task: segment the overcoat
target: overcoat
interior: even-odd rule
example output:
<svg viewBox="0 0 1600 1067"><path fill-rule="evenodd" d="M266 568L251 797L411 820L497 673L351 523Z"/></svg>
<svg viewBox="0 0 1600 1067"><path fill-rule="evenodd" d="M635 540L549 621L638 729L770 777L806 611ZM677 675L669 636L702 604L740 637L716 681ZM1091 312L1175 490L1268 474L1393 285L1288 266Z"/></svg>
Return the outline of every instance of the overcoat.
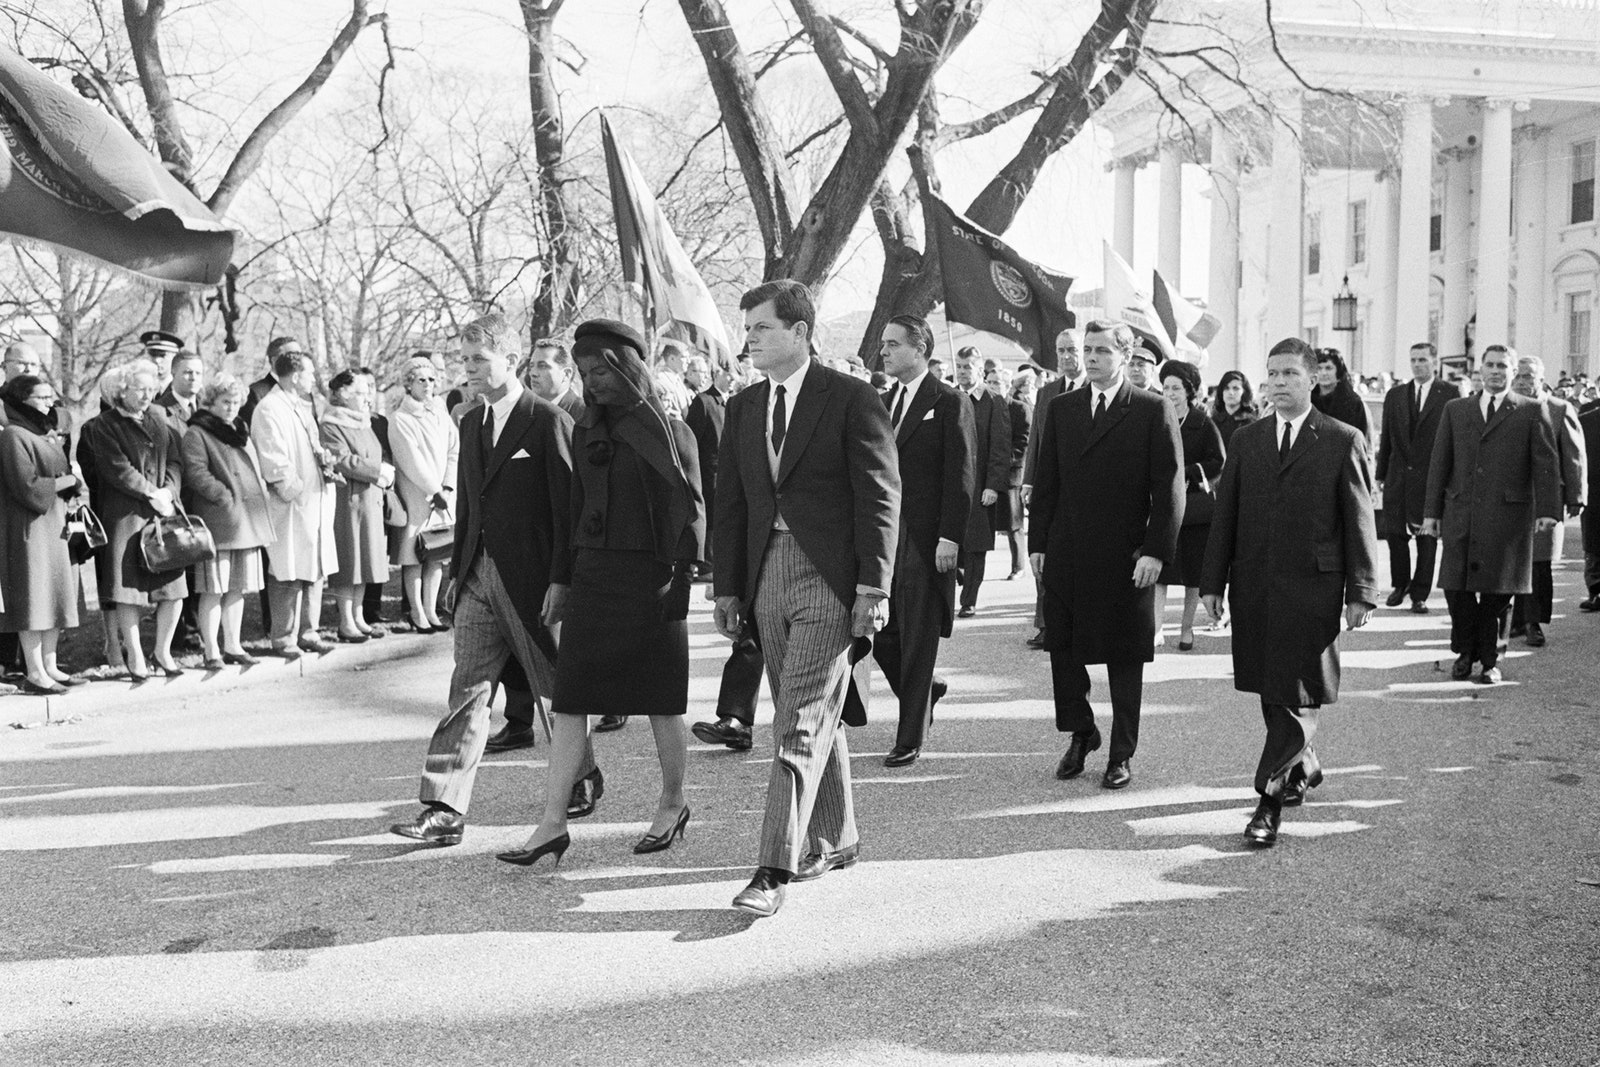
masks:
<svg viewBox="0 0 1600 1067"><path fill-rule="evenodd" d="M383 491L377 483L382 479L383 452L381 444L368 416L360 415L353 421L340 413L352 410L330 406L320 424L320 441L335 470L344 480L336 485L333 531L339 567L330 578L335 587L387 582L388 576L387 538L383 517Z"/></svg>
<svg viewBox="0 0 1600 1067"><path fill-rule="evenodd" d="M709 522L715 508L715 489L718 452L726 417L727 398L712 387L701 392L693 398L683 420L695 438L706 515Z"/></svg>
<svg viewBox="0 0 1600 1067"><path fill-rule="evenodd" d="M96 561L101 602L144 606L153 601L183 599L187 594L186 570L156 575L145 569L139 540L143 529L156 514L148 499L154 489L168 488L176 501L181 493L182 471L181 440L167 414L150 404L139 417L131 416L114 406L92 419L85 427L81 446L95 461L98 502L97 513L109 540Z"/></svg>
<svg viewBox="0 0 1600 1067"><path fill-rule="evenodd" d="M1533 528L1538 517L1557 517L1560 512L1560 487L1553 436L1539 402L1508 392L1486 426L1476 395L1447 403L1431 461L1424 516L1440 520L1441 561L1439 583L1441 589L1504 594L1531 593Z"/></svg>
<svg viewBox="0 0 1600 1067"><path fill-rule="evenodd" d="M996 509L995 529L1002 531L1021 531L1026 512L1021 499L1021 488L1024 483L1024 471L1033 418L1034 406L1021 400L1012 400L1007 403L1010 428L1010 458L1008 474L1008 491L1002 494Z"/></svg>
<svg viewBox="0 0 1600 1067"><path fill-rule="evenodd" d="M1229 415L1225 410L1220 417L1212 412L1211 418L1218 428L1225 450L1231 450L1232 437L1239 429L1256 421L1260 414L1253 404L1241 406Z"/></svg>
<svg viewBox="0 0 1600 1067"><path fill-rule="evenodd" d="M268 486L268 510L275 538L266 548L271 574L278 581L320 581L339 569L333 531L335 496L333 486L324 479L321 467L321 451L313 404L294 397L283 388L273 388L258 403L250 425L264 479Z"/></svg>
<svg viewBox="0 0 1600 1067"><path fill-rule="evenodd" d="M76 569L69 556L65 531L69 503L55 491L55 478L72 472L67 456L56 434L41 434L15 420L0 431L0 589L5 594L0 615L0 633L77 627L83 599Z"/></svg>
<svg viewBox="0 0 1600 1067"><path fill-rule="evenodd" d="M1178 423L1164 397L1123 380L1097 423L1092 412L1093 389L1086 386L1057 396L1035 420L1042 428L1030 506L1029 552L1045 554L1044 575L1046 649L1069 652L1078 663L1149 662L1154 658L1154 586L1140 589L1133 584L1134 562L1143 555L1168 563L1174 558L1184 507L1184 484Z"/></svg>
<svg viewBox="0 0 1600 1067"><path fill-rule="evenodd" d="M1285 464L1278 461L1277 418L1264 418L1237 431L1222 472L1200 584L1202 595L1228 594L1233 623L1232 652L1235 689L1260 695L1265 702L1301 707L1335 703L1338 696L1340 669L1337 642L1346 603L1377 604L1376 541L1369 459L1365 436L1356 428L1312 408L1307 415Z"/></svg>
<svg viewBox="0 0 1600 1067"><path fill-rule="evenodd" d="M1386 394L1383 407L1382 426L1376 457L1376 477L1382 486L1382 507L1387 536L1397 536L1404 525L1419 526L1423 518L1430 461L1446 402L1460 397L1457 386L1436 377L1432 382L1419 418L1413 419L1411 400L1412 381L1396 385Z"/></svg>
<svg viewBox="0 0 1600 1067"><path fill-rule="evenodd" d="M268 495L253 442L247 436L242 446L226 443L204 428L204 420L190 424L183 436L182 451L184 466L183 497L186 509L207 523L219 552L264 547L274 540L267 499Z"/></svg>
<svg viewBox="0 0 1600 1067"><path fill-rule="evenodd" d="M984 490L994 491L1000 500L1008 494L1011 440L1010 415L1006 401L986 389L975 400L970 392L961 392L962 400L971 408L974 420L974 443L972 462L975 478L964 534L959 540L962 552L986 552L993 548L996 530L995 513L998 504L986 506L981 503Z"/></svg>
<svg viewBox="0 0 1600 1067"><path fill-rule="evenodd" d="M1557 470L1561 485L1561 502L1568 507L1583 507L1588 495L1588 477L1592 476L1586 460L1586 445L1584 433L1573 405L1559 398L1547 395L1540 402L1545 409L1545 418L1551 428L1557 457ZM1533 558L1535 562L1548 562L1561 559L1564 551L1565 517L1563 512L1554 527L1546 531L1535 531L1533 541Z"/></svg>
<svg viewBox="0 0 1600 1067"><path fill-rule="evenodd" d="M1582 518L1583 552L1587 555L1600 556L1600 407L1579 415L1580 426L1584 434L1588 495Z"/></svg>

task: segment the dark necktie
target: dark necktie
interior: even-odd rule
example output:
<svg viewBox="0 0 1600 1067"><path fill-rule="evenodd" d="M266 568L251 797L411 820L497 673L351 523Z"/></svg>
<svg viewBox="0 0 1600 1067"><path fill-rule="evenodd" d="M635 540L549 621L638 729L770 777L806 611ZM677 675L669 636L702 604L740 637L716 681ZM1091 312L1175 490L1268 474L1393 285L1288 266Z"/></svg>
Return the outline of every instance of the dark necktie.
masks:
<svg viewBox="0 0 1600 1067"><path fill-rule="evenodd" d="M1288 422L1284 422L1282 436L1279 448L1279 454L1280 465L1286 462L1290 452L1291 440L1292 423Z"/></svg>
<svg viewBox="0 0 1600 1067"><path fill-rule="evenodd" d="M484 409L485 413L480 436L481 453L486 463L494 448L494 413L492 408L486 404Z"/></svg>
<svg viewBox="0 0 1600 1067"><path fill-rule="evenodd" d="M1096 424L1104 414L1106 407L1106 394L1102 392L1098 397L1094 414L1093 420Z"/></svg>
<svg viewBox="0 0 1600 1067"><path fill-rule="evenodd" d="M1487 409L1486 422L1491 421L1496 411L1496 401L1492 395L1488 398Z"/></svg>
<svg viewBox="0 0 1600 1067"><path fill-rule="evenodd" d="M896 396L891 417L893 429L898 430L904 411L906 394L908 390L904 384L898 384L896 388Z"/></svg>
<svg viewBox="0 0 1600 1067"><path fill-rule="evenodd" d="M1413 383L1412 392L1412 420L1414 424L1420 420L1421 406L1421 396L1422 388L1419 384Z"/></svg>
<svg viewBox="0 0 1600 1067"><path fill-rule="evenodd" d="M785 387L781 385L776 387L775 404L772 417L771 440L774 453L781 454L782 445L786 432L786 412Z"/></svg>

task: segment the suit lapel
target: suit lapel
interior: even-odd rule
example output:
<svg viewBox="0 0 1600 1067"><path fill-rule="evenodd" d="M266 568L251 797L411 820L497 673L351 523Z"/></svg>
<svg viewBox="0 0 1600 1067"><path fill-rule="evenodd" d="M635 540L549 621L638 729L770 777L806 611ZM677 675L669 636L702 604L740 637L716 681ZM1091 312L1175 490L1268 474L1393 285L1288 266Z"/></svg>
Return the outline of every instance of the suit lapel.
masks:
<svg viewBox="0 0 1600 1067"><path fill-rule="evenodd" d="M1291 446L1289 455L1280 470L1286 470L1291 467L1311 449L1318 437L1324 416L1319 410L1312 408Z"/></svg>
<svg viewBox="0 0 1600 1067"><path fill-rule="evenodd" d="M770 486L773 480L769 464L765 422L772 386L770 380L763 380L745 391L754 394L748 415L740 429L741 454L757 458L759 468L764 476L761 480Z"/></svg>
<svg viewBox="0 0 1600 1067"><path fill-rule="evenodd" d="M1497 403L1495 413L1482 428L1482 436L1486 436L1504 422L1509 416L1512 409L1518 405L1513 398L1513 394L1508 390L1501 401ZM1476 404L1474 409L1478 410L1480 422L1482 418L1481 408Z"/></svg>
<svg viewBox="0 0 1600 1067"><path fill-rule="evenodd" d="M498 440L485 466L484 483L490 482L504 463L516 451L532 420L530 402L524 392L514 404L506 420L506 424L500 431ZM484 417L488 416L489 409L486 404L483 409Z"/></svg>
<svg viewBox="0 0 1600 1067"><path fill-rule="evenodd" d="M781 484L793 469L815 430L825 403L828 383L821 365L814 361L808 368L792 410L784 438L776 484Z"/></svg>
<svg viewBox="0 0 1600 1067"><path fill-rule="evenodd" d="M910 398L900 427L896 434L897 447L902 446L910 434L932 408L936 397L937 387L933 378L929 375L924 378L916 394Z"/></svg>
<svg viewBox="0 0 1600 1067"><path fill-rule="evenodd" d="M1117 392L1109 398L1104 414L1094 422L1084 446L1084 452L1092 447L1118 422L1125 416L1131 401L1131 383L1125 377ZM1089 393L1091 419L1093 419L1094 396L1091 389Z"/></svg>

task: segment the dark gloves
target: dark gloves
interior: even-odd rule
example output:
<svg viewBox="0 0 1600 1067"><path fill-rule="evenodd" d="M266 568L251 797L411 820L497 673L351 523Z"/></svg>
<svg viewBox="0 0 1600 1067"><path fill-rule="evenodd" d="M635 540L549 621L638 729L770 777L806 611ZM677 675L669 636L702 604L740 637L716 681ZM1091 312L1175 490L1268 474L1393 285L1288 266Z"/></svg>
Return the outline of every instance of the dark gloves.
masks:
<svg viewBox="0 0 1600 1067"><path fill-rule="evenodd" d="M673 575L668 591L661 605L663 621L681 621L687 619L689 608L690 590L696 567L694 561L676 561L673 566Z"/></svg>

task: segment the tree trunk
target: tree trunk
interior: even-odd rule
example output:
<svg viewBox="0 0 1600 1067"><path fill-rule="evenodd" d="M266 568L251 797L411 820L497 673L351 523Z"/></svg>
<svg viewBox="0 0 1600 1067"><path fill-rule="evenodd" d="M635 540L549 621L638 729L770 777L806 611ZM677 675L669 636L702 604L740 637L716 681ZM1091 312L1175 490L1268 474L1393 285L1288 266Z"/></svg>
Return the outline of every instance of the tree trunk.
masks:
<svg viewBox="0 0 1600 1067"><path fill-rule="evenodd" d="M539 183L539 212L547 227L548 243L542 259L530 326L530 342L558 333L570 324L578 306L580 281L580 245L576 222L581 217L569 190L577 178L566 158L564 121L553 73L555 45L553 24L564 0L519 0L528 39L528 81Z"/></svg>

